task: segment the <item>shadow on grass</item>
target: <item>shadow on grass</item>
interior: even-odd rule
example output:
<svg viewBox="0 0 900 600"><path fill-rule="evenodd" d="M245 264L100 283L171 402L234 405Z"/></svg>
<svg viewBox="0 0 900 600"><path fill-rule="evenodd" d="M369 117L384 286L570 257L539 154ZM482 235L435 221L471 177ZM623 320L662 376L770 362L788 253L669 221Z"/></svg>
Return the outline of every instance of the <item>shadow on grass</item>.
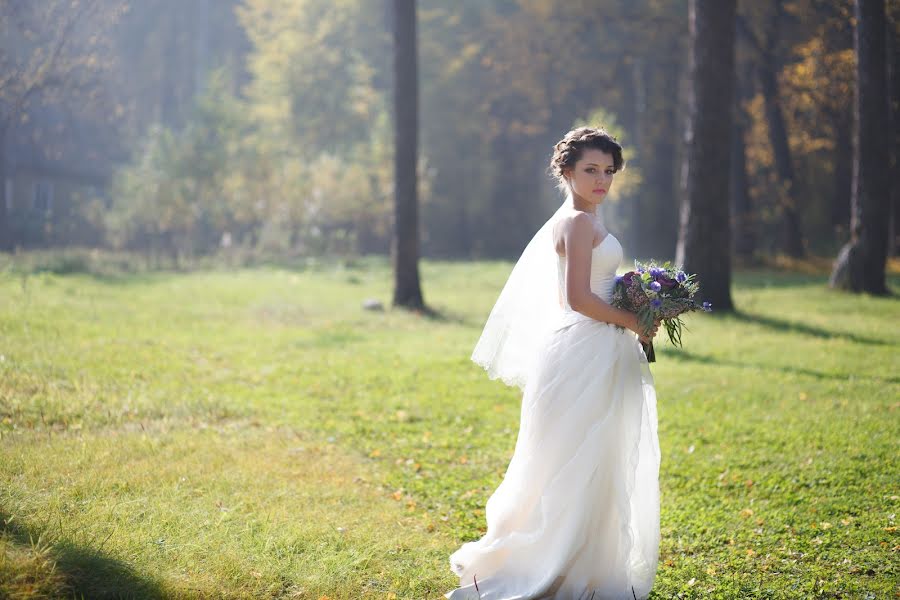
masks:
<svg viewBox="0 0 900 600"><path fill-rule="evenodd" d="M427 305L423 308L411 308L400 306L393 307L394 310L402 310L407 312L416 314L432 322L439 323L450 323L467 327L481 326L483 323L476 323L472 320L456 312L445 309L438 309Z"/></svg>
<svg viewBox="0 0 900 600"><path fill-rule="evenodd" d="M736 272L734 278L736 287L753 289L760 288L782 288L817 285L827 290L828 275L813 274L763 269L756 270L743 270Z"/></svg>
<svg viewBox="0 0 900 600"><path fill-rule="evenodd" d="M683 349L677 351L667 355L679 361L690 362L718 366L733 367L747 369L757 369L765 371L778 371L786 374L807 376L822 380L831 380L846 381L850 378L892 383L900 383L900 377L894 376L881 377L868 375L825 373L806 368L786 365L773 365L748 362L725 360L709 356L695 354Z"/></svg>
<svg viewBox="0 0 900 600"><path fill-rule="evenodd" d="M81 598L138 598L155 599L168 597L157 582L148 579L136 573L128 564L103 554L102 549L93 549L64 542L51 544L49 552L56 565L55 574L62 576L64 589L60 591L65 593L66 597ZM32 547L32 540L37 540L40 532L33 531L11 520L9 515L0 509L0 530L9 541L27 550ZM7 576L16 577L16 573L7 573Z"/></svg>
<svg viewBox="0 0 900 600"><path fill-rule="evenodd" d="M889 341L859 335L847 332L837 332L814 326L763 315L749 313L739 310L730 313L733 317L740 321L761 326L777 332L799 333L805 335L822 339L844 339L856 343L868 345L878 345L887 346L896 344Z"/></svg>
<svg viewBox="0 0 900 600"><path fill-rule="evenodd" d="M754 267L750 268L737 268L734 272L734 282L736 287L744 289L750 289L771 288L775 289L802 286L814 286L820 288L822 293L830 293L841 294L846 293L829 287L830 268L821 272L812 273L799 270L768 267ZM889 288L895 296L897 292L892 289L900 287L900 275L889 271L886 275L886 282Z"/></svg>

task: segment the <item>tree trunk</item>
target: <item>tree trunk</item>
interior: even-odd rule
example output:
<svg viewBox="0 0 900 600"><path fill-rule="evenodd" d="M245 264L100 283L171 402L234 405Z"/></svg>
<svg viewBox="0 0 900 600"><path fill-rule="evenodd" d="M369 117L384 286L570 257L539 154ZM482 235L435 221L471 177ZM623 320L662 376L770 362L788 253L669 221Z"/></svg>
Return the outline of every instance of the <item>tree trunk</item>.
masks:
<svg viewBox="0 0 900 600"><path fill-rule="evenodd" d="M754 211L753 200L749 192L749 180L746 152L746 136L751 120L744 107L744 102L755 95L754 77L746 75L736 68L734 98L734 126L732 132L731 155L731 184L732 234L732 252L746 263L754 261L758 240L756 215ZM738 50L736 47L736 65L740 62L737 54ZM740 17L736 23L740 23Z"/></svg>
<svg viewBox="0 0 900 600"><path fill-rule="evenodd" d="M900 77L898 60L900 53L896 32L896 23L889 19L887 28L888 34L887 43L888 66L890 91L889 99L890 141L890 172L896 174L891 179L890 203L892 215L890 221L891 225L888 240L888 256L900 256L900 179L897 175L900 165L900 123Z"/></svg>
<svg viewBox="0 0 900 600"><path fill-rule="evenodd" d="M850 220L850 199L852 195L852 161L847 160L847 149L852 148L853 140L852 113L849 119L839 118L834 125L836 133L834 155L834 178L835 190L831 210L831 221L834 231L839 234L843 233ZM846 239L842 235L839 240L842 244Z"/></svg>
<svg viewBox="0 0 900 600"><path fill-rule="evenodd" d="M729 190L734 76L734 40L736 0L690 0L689 7L691 89L685 138L685 163L682 170L684 193L676 258L686 271L697 274L701 289L699 295L712 303L715 310L734 310L729 288L731 283Z"/></svg>
<svg viewBox="0 0 900 600"><path fill-rule="evenodd" d="M12 251L13 247L12 238L12 229L10 225L10 215L7 209L6 188L6 181L8 176L7 169L7 163L5 150L6 146L5 139L7 127L0 127L0 251Z"/></svg>
<svg viewBox="0 0 900 600"><path fill-rule="evenodd" d="M780 92L777 80L777 65L770 46L769 52L760 71L760 80L764 101L767 126L774 156L779 188L776 192L778 205L782 212L781 237L781 247L790 256L797 258L803 257L805 253L797 199L795 180L795 172L787 135L787 131L780 98Z"/></svg>
<svg viewBox="0 0 900 600"><path fill-rule="evenodd" d="M420 309L424 308L418 269L419 243L417 184L418 87L417 76L416 19L416 0L393 0L394 42L394 116L395 138L394 174L395 188L395 218L392 245L392 256L395 281L393 305Z"/></svg>
<svg viewBox="0 0 900 600"><path fill-rule="evenodd" d="M841 250L835 263L830 282L831 287L880 295L888 294L885 280L890 192L889 157L890 145L886 51L886 21L884 0L857 0L855 5L856 21L854 44L857 56L856 91L854 99L853 182L851 201L851 239Z"/></svg>
<svg viewBox="0 0 900 600"><path fill-rule="evenodd" d="M746 261L752 260L756 249L756 236L753 207L749 192L749 181L747 173L745 138L748 118L740 105L735 105L735 112L736 116L732 132L731 151L731 199L733 214L732 226L733 244L732 248L735 255Z"/></svg>

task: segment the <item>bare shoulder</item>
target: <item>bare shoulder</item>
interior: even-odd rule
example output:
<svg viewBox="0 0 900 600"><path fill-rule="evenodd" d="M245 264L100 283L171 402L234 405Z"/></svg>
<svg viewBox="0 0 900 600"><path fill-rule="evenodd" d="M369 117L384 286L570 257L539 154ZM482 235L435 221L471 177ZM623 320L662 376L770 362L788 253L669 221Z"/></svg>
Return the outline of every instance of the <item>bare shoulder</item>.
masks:
<svg viewBox="0 0 900 600"><path fill-rule="evenodd" d="M592 244L594 233L594 228L593 221L588 214L580 211L572 211L561 216L554 227L554 243L557 253L562 256L565 256L566 241L580 240Z"/></svg>

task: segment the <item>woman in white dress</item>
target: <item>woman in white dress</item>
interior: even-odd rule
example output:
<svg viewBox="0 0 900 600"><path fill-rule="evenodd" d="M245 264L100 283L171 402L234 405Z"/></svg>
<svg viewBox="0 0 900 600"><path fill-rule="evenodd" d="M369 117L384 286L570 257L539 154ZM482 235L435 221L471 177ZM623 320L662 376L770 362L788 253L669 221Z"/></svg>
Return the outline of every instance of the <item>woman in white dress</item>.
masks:
<svg viewBox="0 0 900 600"><path fill-rule="evenodd" d="M481 539L465 543L449 557L451 569L460 579L460 587L444 595L449 599L511 600L516 599L595 600L646 599L656 576L659 541L659 455L655 387L641 343L652 339L658 327L643 333L634 313L610 306L612 291L623 254L619 240L604 227L599 207L609 192L616 172L624 166L621 145L601 128L574 128L556 145L550 167L566 196L564 202L533 238L517 262L490 315L471 358L493 377L523 388L520 425L514 453L502 481L486 504L487 532Z"/></svg>

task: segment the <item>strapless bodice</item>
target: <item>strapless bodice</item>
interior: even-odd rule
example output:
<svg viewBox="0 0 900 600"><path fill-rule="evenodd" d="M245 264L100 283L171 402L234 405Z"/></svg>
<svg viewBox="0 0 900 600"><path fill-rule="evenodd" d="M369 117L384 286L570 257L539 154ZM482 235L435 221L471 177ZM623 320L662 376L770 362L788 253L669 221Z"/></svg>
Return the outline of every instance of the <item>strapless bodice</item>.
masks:
<svg viewBox="0 0 900 600"><path fill-rule="evenodd" d="M613 289L615 284L616 272L623 257L623 250L619 241L609 232L600 243L593 248L591 256L590 287L592 292L607 303L611 302ZM562 302L566 321L577 320L588 317L572 309L568 301L565 282L566 268L566 257L558 255L558 278L559 296Z"/></svg>

